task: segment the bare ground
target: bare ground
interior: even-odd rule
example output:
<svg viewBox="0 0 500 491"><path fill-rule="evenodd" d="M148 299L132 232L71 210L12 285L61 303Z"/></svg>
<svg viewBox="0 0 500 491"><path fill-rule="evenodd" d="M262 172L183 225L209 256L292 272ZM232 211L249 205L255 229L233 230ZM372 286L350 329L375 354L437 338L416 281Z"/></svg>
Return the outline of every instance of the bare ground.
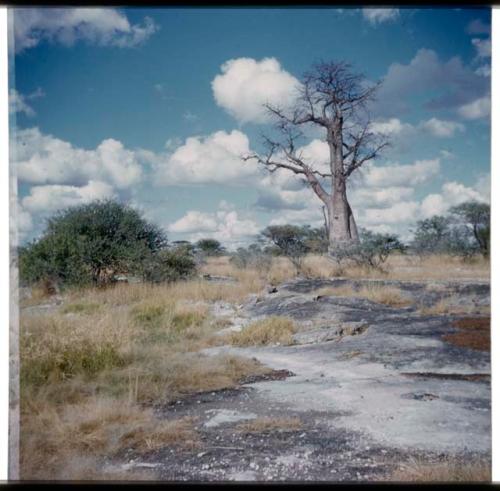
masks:
<svg viewBox="0 0 500 491"><path fill-rule="evenodd" d="M490 371L489 345L467 341L475 336L456 336L465 325L474 330L472 319L478 319L477 329L483 337L489 303L489 284L485 282L420 282L348 280L293 280L281 286L275 292L256 295L237 309L222 303L216 304L213 313L233 323L225 331L239 331L253 320L275 315L289 316L301 327L292 346L238 347L224 345L204 350L208 354L226 352L255 358L278 371L275 376L250 380L235 389L198 394L155 409L166 420L187 416L194 418L200 442L196 448L184 449L168 447L139 456L126 451L116 460L103 462L104 467L116 469L153 469L159 479L171 481L362 481L387 480L407 462L417 459L428 464L438 464L453 459L469 463L490 461L491 448ZM374 284L399 289L409 306L396 307L360 297L318 293L320 289L346 287L356 290ZM260 419L286 422L260 432L242 432L242 423ZM301 421L287 428L286 421Z"/></svg>

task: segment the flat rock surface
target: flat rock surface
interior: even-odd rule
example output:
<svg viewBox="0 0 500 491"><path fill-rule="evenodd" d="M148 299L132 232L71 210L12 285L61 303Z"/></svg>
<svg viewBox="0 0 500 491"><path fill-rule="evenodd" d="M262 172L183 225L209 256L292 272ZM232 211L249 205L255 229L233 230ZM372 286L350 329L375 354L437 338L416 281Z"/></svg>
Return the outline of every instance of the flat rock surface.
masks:
<svg viewBox="0 0 500 491"><path fill-rule="evenodd" d="M201 441L200 448L185 451L169 449L149 455L143 463L156 463L160 478L168 480L235 481L301 480L324 481L370 481L383 478L409 458L421 456L430 461L437 461L448 456L461 456L469 460L481 457L489 459L491 451L490 352L455 346L442 338L457 331L452 322L464 315L420 315L418 305L431 305L445 296L471 308L467 316L475 316L474 307L489 305L489 284L444 282L436 286L414 282L388 282L409 299L409 307L395 308L360 298L316 294L319 287L349 285L355 288L369 282L346 280L297 280L278 287L278 291L255 297L237 310L219 309L225 316L232 315L236 326L243 329L250 321L272 315L285 315L293 318L301 328L292 346L241 347L221 346L205 350L205 354L228 353L252 357L289 376L254 381L237 389L197 395L159 410L164 418L194 417ZM238 425L261 418L299 418L301 427L244 434Z"/></svg>

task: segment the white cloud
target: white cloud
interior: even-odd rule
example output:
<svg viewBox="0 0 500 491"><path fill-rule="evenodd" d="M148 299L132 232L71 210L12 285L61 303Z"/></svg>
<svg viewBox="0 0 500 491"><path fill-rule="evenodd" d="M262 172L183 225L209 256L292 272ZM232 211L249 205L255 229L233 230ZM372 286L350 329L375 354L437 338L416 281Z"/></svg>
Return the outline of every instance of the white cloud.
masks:
<svg viewBox="0 0 500 491"><path fill-rule="evenodd" d="M465 104L459 107L458 110L459 115L466 119L470 120L489 117L491 108L491 101L489 96L485 96L477 99L467 104Z"/></svg>
<svg viewBox="0 0 500 491"><path fill-rule="evenodd" d="M142 24L131 24L124 13L112 8L15 8L14 13L14 46L17 53L36 46L43 41L55 42L69 47L80 40L93 44L104 46L130 47L138 45L148 39L158 28L151 18L145 17Z"/></svg>
<svg viewBox="0 0 500 491"><path fill-rule="evenodd" d="M285 106L293 99L299 83L297 79L282 68L276 58L265 58L259 61L251 58L237 58L225 62L221 67L222 73L217 75L212 82L212 90L217 104L242 123L249 122L263 123L267 120L266 112L263 106L266 102L278 106Z"/></svg>
<svg viewBox="0 0 500 491"><path fill-rule="evenodd" d="M363 8L362 11L363 16L370 24L375 25L390 21L393 21L399 17L399 9L395 8Z"/></svg>
<svg viewBox="0 0 500 491"><path fill-rule="evenodd" d="M369 208L365 209L360 218L360 223L367 223L371 225L382 225L402 223L412 223L419 209L419 203L416 201L404 201L385 208Z"/></svg>
<svg viewBox="0 0 500 491"><path fill-rule="evenodd" d="M473 38L471 42L476 49L478 58L487 58L491 57L491 52L492 48L491 39L487 39Z"/></svg>
<svg viewBox="0 0 500 491"><path fill-rule="evenodd" d="M217 228L217 222L215 217L213 214L201 212L195 210L191 210L178 220L169 226L169 231L179 233L202 232L214 232Z"/></svg>
<svg viewBox="0 0 500 491"><path fill-rule="evenodd" d="M32 117L36 114L32 107L27 104L25 97L14 89L9 90L9 114L19 113L23 113L27 116Z"/></svg>
<svg viewBox="0 0 500 491"><path fill-rule="evenodd" d="M362 208L374 206L375 207L388 207L401 202L412 197L414 193L414 188L407 186L388 186L379 188L369 187L362 187L353 189L350 195L351 197L350 201L354 208Z"/></svg>
<svg viewBox="0 0 500 491"><path fill-rule="evenodd" d="M23 209L31 214L52 212L70 206L86 203L96 199L112 198L115 194L113 188L108 184L103 182L90 180L86 185L80 187L68 185L51 185L33 186L30 190L30 194L24 197L21 202Z"/></svg>
<svg viewBox="0 0 500 491"><path fill-rule="evenodd" d="M410 132L414 130L413 126L410 124L401 122L398 118L390 118L385 120L381 119L374 121L371 125L371 131L378 134L386 135L390 136L395 135L400 135L406 132Z"/></svg>
<svg viewBox="0 0 500 491"><path fill-rule="evenodd" d="M421 123L421 128L425 131L429 132L434 136L441 138L453 137L456 132L465 132L465 127L461 123L457 123L452 121L448 121L442 120L436 118L432 118L427 121Z"/></svg>
<svg viewBox="0 0 500 491"><path fill-rule="evenodd" d="M469 34L489 34L491 29L490 30L490 25L489 25L485 23L480 19L473 19L468 25L465 31Z"/></svg>
<svg viewBox="0 0 500 491"><path fill-rule="evenodd" d="M308 224L315 227L323 226L324 221L321 209L321 203L317 200L310 206L301 210L287 210L282 212L277 216L272 218L269 223L271 225L282 225L287 224L306 225Z"/></svg>
<svg viewBox="0 0 500 491"><path fill-rule="evenodd" d="M476 74L484 77L490 77L491 75L491 67L489 64L485 64L480 66L475 70L475 72Z"/></svg>
<svg viewBox="0 0 500 491"><path fill-rule="evenodd" d="M259 233L261 228L252 218L241 218L229 203L222 201L219 210L213 213L194 210L190 210L181 218L168 226L170 232L185 234L187 235L188 240L195 241L203 238L212 237L224 243L233 245L244 242Z"/></svg>
<svg viewBox="0 0 500 491"><path fill-rule="evenodd" d="M443 159L451 159L455 157L455 154L449 150L443 149L441 151L440 149L440 154Z"/></svg>
<svg viewBox="0 0 500 491"><path fill-rule="evenodd" d="M397 186L409 186L423 183L438 174L440 169L440 160L438 158L427 160L417 160L414 164L408 165L391 165L379 166L371 165L367 166L363 176L364 182L370 186L376 187Z"/></svg>
<svg viewBox="0 0 500 491"><path fill-rule="evenodd" d="M122 190L140 181L142 172L141 167L134 152L130 150L125 149L122 143L113 139L106 139L93 150L86 150L72 146L70 143L51 136L42 134L38 128L18 130L12 147L14 163L17 169L18 177L21 181L40 184L83 184L90 179L108 181Z"/></svg>
<svg viewBox="0 0 500 491"><path fill-rule="evenodd" d="M17 212L15 218L15 223L17 227L18 237L18 243L23 241L29 234L32 230L34 225L32 217L29 211L26 210L21 203L17 202L16 204L17 208Z"/></svg>
<svg viewBox="0 0 500 491"><path fill-rule="evenodd" d="M9 94L9 114L22 113L29 117L33 117L36 114L33 108L29 105L27 101L41 97L45 95L42 90L39 88L30 94L26 95L21 94L15 89L10 89Z"/></svg>
<svg viewBox="0 0 500 491"><path fill-rule="evenodd" d="M190 137L170 155L152 158L156 173L158 183L167 185L196 183L197 184L220 183L241 183L258 174L259 169L255 162L245 162L240 158L250 152L248 136L238 130L234 130L229 133L219 131L205 137L198 136Z"/></svg>
<svg viewBox="0 0 500 491"><path fill-rule="evenodd" d="M488 194L484 193L473 187L468 187L460 183L454 181L444 183L440 194L430 194L421 202L421 214L422 218L428 218L434 215L441 215L447 212L450 207L455 206L466 201L473 200L481 202L488 202L489 198ZM481 177L476 186L484 186L486 177Z"/></svg>

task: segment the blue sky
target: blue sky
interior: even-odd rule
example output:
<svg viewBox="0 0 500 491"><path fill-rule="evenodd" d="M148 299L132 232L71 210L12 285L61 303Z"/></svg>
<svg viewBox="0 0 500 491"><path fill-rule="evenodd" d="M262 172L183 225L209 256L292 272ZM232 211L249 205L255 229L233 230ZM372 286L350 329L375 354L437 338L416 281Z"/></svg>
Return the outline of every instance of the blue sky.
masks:
<svg viewBox="0 0 500 491"><path fill-rule="evenodd" d="M36 237L43 228L43 219L59 208L111 195L139 207L148 217L163 226L172 240L215 236L231 248L251 241L257 232L269 223L322 224L321 202L290 175L268 175L254 163L240 161L241 153L262 151L260 137L269 127L261 108L266 101L283 103L290 100L291 88L312 63L320 59L348 61L371 81L383 80L377 103L373 107L374 129L390 136L393 145L384 155L353 178L350 195L358 224L376 231L394 231L407 238L415 221L441 212L465 199L489 200L490 145L489 107L491 46L489 9L138 9L15 9L10 49L16 73L11 74L10 106L14 148L13 159L19 176L18 223L21 241ZM320 133L312 133L304 151L318 163L324 154Z"/></svg>

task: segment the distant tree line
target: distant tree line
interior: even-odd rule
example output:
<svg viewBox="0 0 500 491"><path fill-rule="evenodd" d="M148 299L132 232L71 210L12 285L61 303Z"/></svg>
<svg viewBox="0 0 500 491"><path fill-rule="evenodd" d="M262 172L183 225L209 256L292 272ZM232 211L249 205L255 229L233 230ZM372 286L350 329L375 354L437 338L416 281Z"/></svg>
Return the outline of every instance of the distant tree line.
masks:
<svg viewBox="0 0 500 491"><path fill-rule="evenodd" d="M300 273L304 257L309 254L328 254L330 240L325 227L300 226L287 224L269 226L262 230L254 243L230 253L215 238L203 238L194 243L187 241L168 242L165 234L160 228L144 219L138 211L127 205L111 200L105 200L68 208L57 213L50 218L41 237L19 248L19 270L22 283L51 282L61 285L105 285L115 282L120 275L136 275L143 281L154 282L174 281L190 277L206 258L229 255L232 263L241 268L250 267L269 269L273 257L280 256L288 258ZM473 200L451 208L447 215L438 215L417 222L411 242L404 244L396 234L383 234L361 229L359 235L359 243L337 248L336 253L332 258L341 267L351 263L381 270L389 255L396 252L420 255L443 253L468 259L479 254L488 258L490 251L490 206Z"/></svg>

